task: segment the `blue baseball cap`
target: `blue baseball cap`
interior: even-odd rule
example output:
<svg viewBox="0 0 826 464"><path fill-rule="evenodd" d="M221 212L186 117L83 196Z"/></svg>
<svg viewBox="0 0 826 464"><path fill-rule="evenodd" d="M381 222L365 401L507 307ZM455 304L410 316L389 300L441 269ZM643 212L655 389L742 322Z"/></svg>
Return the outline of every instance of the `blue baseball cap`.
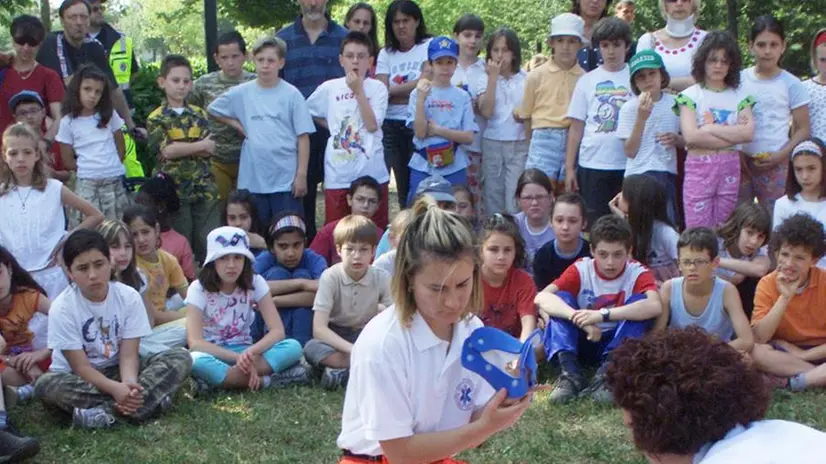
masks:
<svg viewBox="0 0 826 464"><path fill-rule="evenodd" d="M10 98L9 103L9 107L12 112L14 112L17 106L22 103L38 103L41 107L45 107L44 103L42 99L38 93L30 90L23 90Z"/></svg>
<svg viewBox="0 0 826 464"><path fill-rule="evenodd" d="M459 52L459 47L456 41L446 36L440 36L430 40L428 47L428 59L433 62L439 58L448 56L458 60Z"/></svg>

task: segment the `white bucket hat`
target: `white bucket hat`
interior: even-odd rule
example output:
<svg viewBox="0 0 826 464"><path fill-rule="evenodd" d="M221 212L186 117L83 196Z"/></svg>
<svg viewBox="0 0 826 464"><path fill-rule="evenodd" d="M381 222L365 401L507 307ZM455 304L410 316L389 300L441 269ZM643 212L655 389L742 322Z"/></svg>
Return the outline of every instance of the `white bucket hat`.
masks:
<svg viewBox="0 0 826 464"><path fill-rule="evenodd" d="M255 257L249 248L249 240L246 232L242 229L228 226L224 226L213 230L208 234L207 241L207 254L204 265L208 264L224 256L232 254L237 254L247 257L253 264Z"/></svg>
<svg viewBox="0 0 826 464"><path fill-rule="evenodd" d="M579 16L571 13L564 13L554 17L551 21L551 32L549 37L564 36L575 36L585 43L584 30L585 24L583 19Z"/></svg>

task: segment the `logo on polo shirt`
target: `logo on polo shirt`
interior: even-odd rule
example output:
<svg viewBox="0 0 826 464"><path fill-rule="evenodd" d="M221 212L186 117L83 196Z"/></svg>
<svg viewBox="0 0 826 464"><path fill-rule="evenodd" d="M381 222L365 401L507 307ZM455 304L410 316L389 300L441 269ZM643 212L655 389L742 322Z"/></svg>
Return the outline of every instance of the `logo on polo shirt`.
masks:
<svg viewBox="0 0 826 464"><path fill-rule="evenodd" d="M473 409L473 383L467 378L463 378L456 387L454 394L454 399L458 408L463 411L467 411Z"/></svg>

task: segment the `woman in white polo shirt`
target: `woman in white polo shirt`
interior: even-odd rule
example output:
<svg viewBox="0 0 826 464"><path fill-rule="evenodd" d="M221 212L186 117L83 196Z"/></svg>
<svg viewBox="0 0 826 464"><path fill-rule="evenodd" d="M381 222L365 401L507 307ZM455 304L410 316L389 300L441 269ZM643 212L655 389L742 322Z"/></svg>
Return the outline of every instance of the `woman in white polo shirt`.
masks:
<svg viewBox="0 0 826 464"><path fill-rule="evenodd" d="M336 441L343 454L339 464L418 462L439 463L458 463L450 456L477 446L494 434L514 424L529 406L529 396L514 402L506 401L505 390L495 393L482 378L462 367L460 360L463 343L472 331L484 324L473 314L482 308L482 290L478 258L474 249L472 232L467 222L454 213L440 210L433 199L425 197L416 202L412 220L399 242L392 288L395 305L382 312L369 322L354 345L351 355L351 371L345 399L341 433Z"/></svg>

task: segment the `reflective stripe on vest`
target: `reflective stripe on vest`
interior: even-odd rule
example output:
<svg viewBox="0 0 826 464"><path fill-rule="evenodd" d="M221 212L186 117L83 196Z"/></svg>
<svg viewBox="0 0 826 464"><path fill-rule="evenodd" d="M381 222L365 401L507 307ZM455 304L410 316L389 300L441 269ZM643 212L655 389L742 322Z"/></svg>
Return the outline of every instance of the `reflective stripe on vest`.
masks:
<svg viewBox="0 0 826 464"><path fill-rule="evenodd" d="M109 55L109 63L119 87L123 90L128 90L132 71L133 43L131 39L122 35L118 41L113 46Z"/></svg>

